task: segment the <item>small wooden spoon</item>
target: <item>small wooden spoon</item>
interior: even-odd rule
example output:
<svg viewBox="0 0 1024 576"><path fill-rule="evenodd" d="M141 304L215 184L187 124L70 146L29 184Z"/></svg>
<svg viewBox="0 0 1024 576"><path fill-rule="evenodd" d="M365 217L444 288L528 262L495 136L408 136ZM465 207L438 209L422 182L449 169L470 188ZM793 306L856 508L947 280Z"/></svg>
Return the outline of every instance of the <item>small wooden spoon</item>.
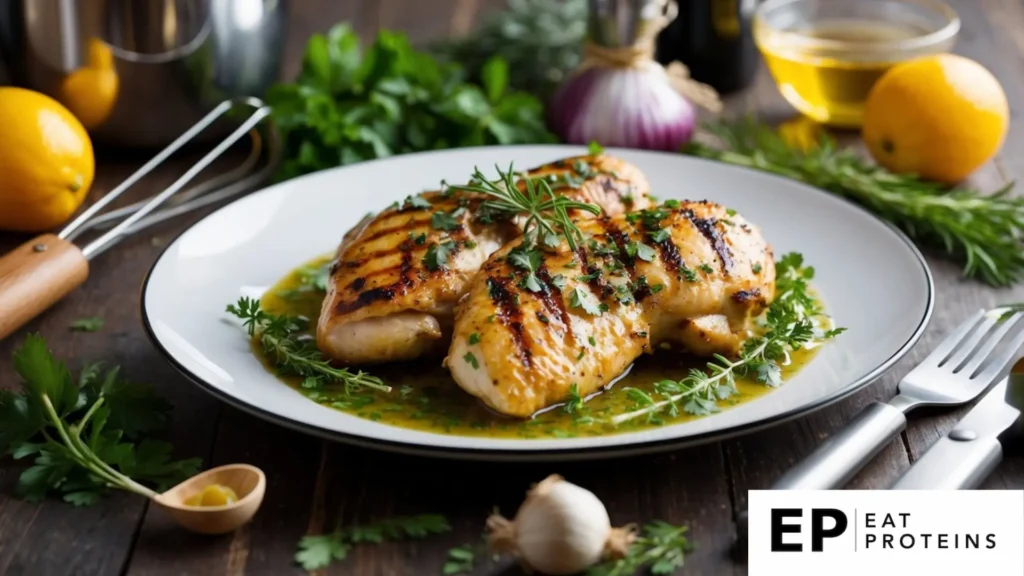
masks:
<svg viewBox="0 0 1024 576"><path fill-rule="evenodd" d="M152 501L168 512L179 525L191 531L206 534L221 534L233 531L247 522L254 516L261 504L265 493L266 481L264 473L258 468L245 464L230 464L207 470L182 482L176 486L162 493L152 497ZM188 498L198 493L211 484L218 484L231 488L239 498L236 502L221 506L196 506L184 504Z"/></svg>

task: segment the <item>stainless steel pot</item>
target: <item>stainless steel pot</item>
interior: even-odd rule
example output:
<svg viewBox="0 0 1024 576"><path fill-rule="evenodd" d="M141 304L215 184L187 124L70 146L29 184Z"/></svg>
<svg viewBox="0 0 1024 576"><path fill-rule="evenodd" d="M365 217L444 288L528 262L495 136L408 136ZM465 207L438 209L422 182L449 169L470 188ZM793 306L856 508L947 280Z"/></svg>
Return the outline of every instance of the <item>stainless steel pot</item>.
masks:
<svg viewBox="0 0 1024 576"><path fill-rule="evenodd" d="M268 87L279 79L286 34L286 0L0 0L0 83L6 82L39 91L56 98L80 119L96 142L119 146L150 147L167 145L225 99L249 96L261 97ZM227 123L204 134L204 141L224 134Z"/></svg>

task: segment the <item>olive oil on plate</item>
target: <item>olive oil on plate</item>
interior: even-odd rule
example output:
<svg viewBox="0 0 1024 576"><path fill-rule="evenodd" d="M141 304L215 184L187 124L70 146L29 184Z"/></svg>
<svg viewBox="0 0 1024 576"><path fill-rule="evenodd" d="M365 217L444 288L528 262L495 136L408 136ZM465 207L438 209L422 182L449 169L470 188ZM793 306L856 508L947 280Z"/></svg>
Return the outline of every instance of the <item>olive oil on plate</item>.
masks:
<svg viewBox="0 0 1024 576"><path fill-rule="evenodd" d="M837 127L855 128L860 126L867 97L875 82L896 62L877 52L877 44L910 39L920 35L922 30L905 24L844 19L818 22L803 29L789 30L805 36L829 42L840 42L844 45L842 58L831 56L827 47L819 50L789 43L786 39L770 34L760 45L767 66L784 98L802 113L820 123ZM865 46L862 54L857 53L857 45Z"/></svg>
<svg viewBox="0 0 1024 576"><path fill-rule="evenodd" d="M691 368L704 366L708 359L689 358L669 353L656 353L636 360L629 369L607 388L588 397L583 410L571 412L563 405L556 405L523 420L495 413L458 386L438 358L409 362L398 362L364 368L368 372L381 379L393 389L388 393L366 390L353 393L341 385L328 385L313 389L302 388L302 378L280 377L283 381L314 402L366 419L409 429L453 435L520 439L601 436L683 422L701 417L680 410L677 415L652 418L641 417L616 426L600 423L608 418L637 408L636 400L624 390L628 387L635 388L648 395L654 395L654 383L663 380L678 380L686 376ZM302 280L310 278L308 273L330 261L325 256L299 267L268 290L261 300L261 307L269 313L306 317L314 329L324 295ZM737 394L718 402L718 409L722 410L770 392L772 388L752 380L736 379ZM781 372L784 381L812 359L816 350L800 350L792 355ZM252 349L271 373L275 372L255 340Z"/></svg>

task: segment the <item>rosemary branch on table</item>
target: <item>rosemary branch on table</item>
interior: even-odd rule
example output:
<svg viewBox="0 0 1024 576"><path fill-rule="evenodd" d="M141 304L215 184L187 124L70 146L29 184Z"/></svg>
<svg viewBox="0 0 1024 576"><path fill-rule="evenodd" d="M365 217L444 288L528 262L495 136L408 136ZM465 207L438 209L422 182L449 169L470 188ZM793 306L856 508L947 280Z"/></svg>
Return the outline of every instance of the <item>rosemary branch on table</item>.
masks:
<svg viewBox="0 0 1024 576"><path fill-rule="evenodd" d="M304 321L297 317L272 314L262 310L258 299L241 297L236 304L228 304L227 312L241 319L250 337L257 337L265 354L274 360L275 366L284 373L304 377L303 388L316 388L328 383L342 383L347 393L352 393L368 388L390 393L391 388L380 379L362 371L353 372L346 368L335 368L315 349L300 339L306 328Z"/></svg>
<svg viewBox="0 0 1024 576"><path fill-rule="evenodd" d="M693 155L773 173L801 181L855 202L895 225L921 246L934 248L962 264L962 276L1000 287L1015 284L1024 277L1024 198L1011 196L1012 183L988 195L966 188L949 189L943 185L906 174L895 174L865 161L853 150L839 148L834 140L821 130L817 142L807 147L790 145L775 129L750 117L743 118L713 122L706 125L707 132L721 141L721 146L714 147L693 140L684 151Z"/></svg>
<svg viewBox="0 0 1024 576"><path fill-rule="evenodd" d="M763 384L774 387L781 384L781 362L790 353L812 342L829 340L843 332L844 328L821 330L817 320L825 314L809 291L808 283L814 276L814 267L804 266L802 254L790 253L783 256L776 265L776 295L765 315L762 335L746 340L740 355L736 360L715 354L713 361L707 363L707 371L693 368L688 375L678 381L666 380L655 383L654 390L659 399L636 388L628 387L623 389L638 406L634 410L612 417L610 423L617 425L642 417L655 422L663 413L674 417L681 411L697 415L705 415L719 410L717 401L726 399L737 393L735 383L737 376L751 376Z"/></svg>

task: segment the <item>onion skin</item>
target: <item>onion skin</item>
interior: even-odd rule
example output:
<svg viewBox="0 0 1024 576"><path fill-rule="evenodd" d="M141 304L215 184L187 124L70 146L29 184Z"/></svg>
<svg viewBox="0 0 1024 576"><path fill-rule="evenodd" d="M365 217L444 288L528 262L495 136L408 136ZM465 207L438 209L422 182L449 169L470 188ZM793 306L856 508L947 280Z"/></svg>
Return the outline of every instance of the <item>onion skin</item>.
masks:
<svg viewBox="0 0 1024 576"><path fill-rule="evenodd" d="M676 152L693 138L697 113L693 105L673 88L663 68L655 62L649 62L638 68L612 68L592 67L569 77L551 99L547 108L547 122L550 130L557 134L563 142L574 144L587 144L594 141L604 146L645 149Z"/></svg>

